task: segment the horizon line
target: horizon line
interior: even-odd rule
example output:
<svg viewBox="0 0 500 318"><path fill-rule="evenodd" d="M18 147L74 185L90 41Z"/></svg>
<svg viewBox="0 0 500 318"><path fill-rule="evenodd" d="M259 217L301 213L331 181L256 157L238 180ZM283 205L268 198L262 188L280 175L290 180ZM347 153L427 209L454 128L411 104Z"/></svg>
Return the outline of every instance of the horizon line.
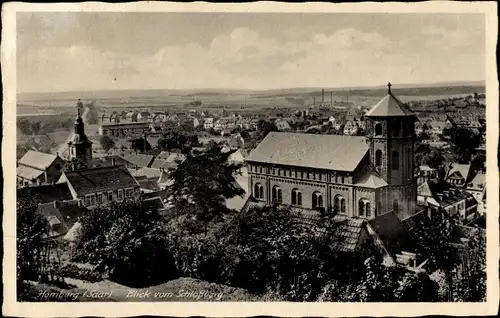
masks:
<svg viewBox="0 0 500 318"><path fill-rule="evenodd" d="M25 94L56 94L78 92L84 93L97 92L115 92L138 91L185 91L208 90L222 90L245 91L269 91L282 90L305 89L355 90L362 89L381 89L387 87L387 84L381 84L379 85L346 86L327 87L321 86L301 86L263 89L228 88L226 87L216 88L212 87L198 88L138 88L116 89L86 89L62 91L40 91L16 92L16 95ZM439 85L460 85L477 83L478 84L486 85L486 80L457 80L459 81L439 82L409 83L400 83L390 82L394 90L399 86L421 86L418 88L424 88Z"/></svg>

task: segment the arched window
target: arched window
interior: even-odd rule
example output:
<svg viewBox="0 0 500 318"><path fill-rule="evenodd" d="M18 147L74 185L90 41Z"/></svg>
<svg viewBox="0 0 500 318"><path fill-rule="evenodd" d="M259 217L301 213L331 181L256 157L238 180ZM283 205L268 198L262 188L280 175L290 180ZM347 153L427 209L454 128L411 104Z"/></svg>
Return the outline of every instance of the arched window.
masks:
<svg viewBox="0 0 500 318"><path fill-rule="evenodd" d="M398 201L399 200L395 199L393 201L392 207L393 205L393 212L397 214L399 211Z"/></svg>
<svg viewBox="0 0 500 318"><path fill-rule="evenodd" d="M392 154L392 169L395 170L399 170L399 153L397 151L393 151Z"/></svg>
<svg viewBox="0 0 500 318"><path fill-rule="evenodd" d="M340 195L336 195L334 198L334 211L340 213L344 213L346 212L345 199Z"/></svg>
<svg viewBox="0 0 500 318"><path fill-rule="evenodd" d="M378 149L375 154L375 166L379 166L382 165L382 151L379 149Z"/></svg>
<svg viewBox="0 0 500 318"><path fill-rule="evenodd" d="M272 189L272 201L274 202L281 203L282 201L282 191L280 187L278 186L274 186Z"/></svg>
<svg viewBox="0 0 500 318"><path fill-rule="evenodd" d="M358 212L359 216L362 216L371 217L371 207L370 203L368 199L363 198L359 200L358 207Z"/></svg>
<svg viewBox="0 0 500 318"><path fill-rule="evenodd" d="M263 187L260 183L256 183L254 187L254 197L257 199L264 199L264 194Z"/></svg>
<svg viewBox="0 0 500 318"><path fill-rule="evenodd" d="M358 206L358 210L359 216L364 216L365 208L365 202L362 200L360 200Z"/></svg>
<svg viewBox="0 0 500 318"><path fill-rule="evenodd" d="M380 123L376 123L375 126L375 135L382 135L382 124Z"/></svg>
<svg viewBox="0 0 500 318"><path fill-rule="evenodd" d="M323 200L322 195L321 193L316 191L312 195L312 207L315 208L323 207Z"/></svg>
<svg viewBox="0 0 500 318"><path fill-rule="evenodd" d="M302 196L301 192L297 189L293 189L292 192L292 204L295 205L302 205Z"/></svg>

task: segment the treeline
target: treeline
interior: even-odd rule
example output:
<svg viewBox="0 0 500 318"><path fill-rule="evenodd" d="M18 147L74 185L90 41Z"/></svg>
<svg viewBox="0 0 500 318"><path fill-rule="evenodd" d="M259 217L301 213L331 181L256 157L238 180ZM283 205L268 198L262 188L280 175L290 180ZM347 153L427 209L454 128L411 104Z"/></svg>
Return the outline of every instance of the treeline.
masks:
<svg viewBox="0 0 500 318"><path fill-rule="evenodd" d="M70 129L73 127L75 120L75 116L71 115L55 115L53 116L43 116L26 118L22 118L17 121L17 126L24 135L41 135L52 132L58 129Z"/></svg>

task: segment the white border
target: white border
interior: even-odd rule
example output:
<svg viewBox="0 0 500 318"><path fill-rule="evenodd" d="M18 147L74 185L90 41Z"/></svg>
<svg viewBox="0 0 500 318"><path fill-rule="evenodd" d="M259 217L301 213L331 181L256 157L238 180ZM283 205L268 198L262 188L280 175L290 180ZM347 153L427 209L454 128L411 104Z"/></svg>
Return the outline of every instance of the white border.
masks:
<svg viewBox="0 0 500 318"><path fill-rule="evenodd" d="M260 315L291 316L399 316L403 317L434 314L463 316L470 315L495 315L499 307L499 247L498 216L499 190L496 149L498 144L498 103L499 99L495 51L496 47L498 19L496 15L497 2L454 2L432 1L416 3L346 3L340 4L308 3L292 4L288 3L266 2L243 4L215 4L199 2L191 3L145 2L112 4L93 2L80 3L30 4L15 2L4 4L2 8L2 18L3 24L1 49L2 75L4 89L2 162L4 167L14 167L16 158L15 136L16 106L16 23L15 14L22 11L41 12L67 11L78 12L231 12L313 12L324 13L328 12L361 13L484 13L486 17L486 40L487 152L487 249L488 280L487 285L487 303L464 303L368 303L364 304L344 303L247 303L242 302L226 303L183 303L179 302L159 303L79 303L75 304L59 303L17 303L15 299L15 190L15 169L4 169L4 217L3 221L4 237L4 295L3 314L27 317L50 317L61 316L74 317L87 315L112 317L147 314L157 314L175 316L229 316L236 317Z"/></svg>

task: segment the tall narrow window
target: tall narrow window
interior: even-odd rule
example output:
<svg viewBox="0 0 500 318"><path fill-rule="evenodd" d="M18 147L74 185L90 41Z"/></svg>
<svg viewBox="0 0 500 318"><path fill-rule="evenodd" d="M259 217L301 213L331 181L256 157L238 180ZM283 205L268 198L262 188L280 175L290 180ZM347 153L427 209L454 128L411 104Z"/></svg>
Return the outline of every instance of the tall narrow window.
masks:
<svg viewBox="0 0 500 318"><path fill-rule="evenodd" d="M312 195L312 207L315 208L323 207L323 199L321 193L316 191Z"/></svg>
<svg viewBox="0 0 500 318"><path fill-rule="evenodd" d="M272 198L273 202L281 203L282 201L282 191L280 187L278 186L274 186L272 190Z"/></svg>
<svg viewBox="0 0 500 318"><path fill-rule="evenodd" d="M365 204L366 203L362 200L360 200L358 206L358 210L359 216L364 216Z"/></svg>
<svg viewBox="0 0 500 318"><path fill-rule="evenodd" d="M376 123L375 126L375 135L382 135L382 127L381 123Z"/></svg>
<svg viewBox="0 0 500 318"><path fill-rule="evenodd" d="M257 199L264 199L264 196L263 187L260 183L256 183L254 187L254 197Z"/></svg>
<svg viewBox="0 0 500 318"><path fill-rule="evenodd" d="M396 137L400 135L401 122L398 120L394 120L396 121L391 122L391 135Z"/></svg>
<svg viewBox="0 0 500 318"><path fill-rule="evenodd" d="M295 205L301 205L302 203L302 197L301 192L297 189L293 189L292 192L292 204Z"/></svg>
<svg viewBox="0 0 500 318"><path fill-rule="evenodd" d="M393 170L399 170L399 153L397 151L393 151L392 154L392 163L391 165Z"/></svg>
<svg viewBox="0 0 500 318"><path fill-rule="evenodd" d="M397 214L399 212L399 208L397 199L394 199L393 202L393 212Z"/></svg>
<svg viewBox="0 0 500 318"><path fill-rule="evenodd" d="M375 165L378 166L382 165L382 151L379 149L378 149L375 154Z"/></svg>
<svg viewBox="0 0 500 318"><path fill-rule="evenodd" d="M366 202L365 207L365 211L366 217L371 217L371 207L370 202Z"/></svg>

